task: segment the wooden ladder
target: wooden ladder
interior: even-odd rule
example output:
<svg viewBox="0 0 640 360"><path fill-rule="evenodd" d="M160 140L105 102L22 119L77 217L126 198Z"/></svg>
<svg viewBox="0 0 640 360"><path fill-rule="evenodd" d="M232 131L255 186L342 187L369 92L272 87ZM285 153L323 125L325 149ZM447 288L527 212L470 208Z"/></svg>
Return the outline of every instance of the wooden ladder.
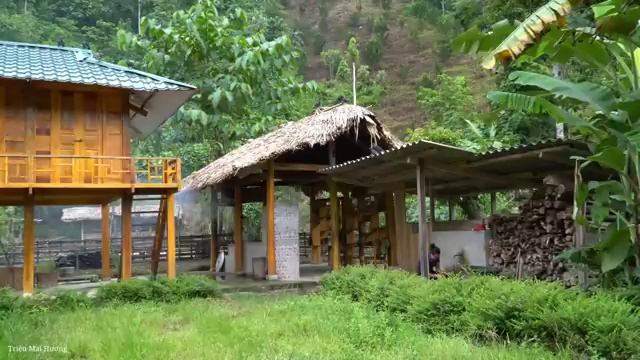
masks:
<svg viewBox="0 0 640 360"><path fill-rule="evenodd" d="M165 234L166 225L167 201L166 195L163 195L160 202L158 213L158 217L156 223L155 235L153 244L151 262L151 269L152 277L155 278L158 272L158 270L163 239Z"/></svg>

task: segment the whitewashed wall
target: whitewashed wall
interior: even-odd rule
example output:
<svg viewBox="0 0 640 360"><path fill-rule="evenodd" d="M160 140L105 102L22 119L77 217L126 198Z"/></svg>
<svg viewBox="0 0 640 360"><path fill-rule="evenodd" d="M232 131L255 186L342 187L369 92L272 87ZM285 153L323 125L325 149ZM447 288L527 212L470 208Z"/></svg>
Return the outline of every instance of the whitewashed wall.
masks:
<svg viewBox="0 0 640 360"><path fill-rule="evenodd" d="M275 216L276 272L279 280L297 280L300 278L299 263L299 210L297 205L293 205L281 203L276 203ZM253 257L266 257L266 211L263 210L261 242L245 241L244 272L247 274L253 274L252 263ZM235 267L235 246L230 244L225 268L227 272L232 272Z"/></svg>

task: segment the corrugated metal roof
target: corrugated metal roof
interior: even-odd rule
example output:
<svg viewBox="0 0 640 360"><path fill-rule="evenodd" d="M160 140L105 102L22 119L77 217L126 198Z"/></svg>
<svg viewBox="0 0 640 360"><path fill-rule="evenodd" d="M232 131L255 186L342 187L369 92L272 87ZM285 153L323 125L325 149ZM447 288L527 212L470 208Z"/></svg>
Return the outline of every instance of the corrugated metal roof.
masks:
<svg viewBox="0 0 640 360"><path fill-rule="evenodd" d="M73 48L0 41L0 78L24 80L38 80L42 81L91 85L127 89L138 91L161 91L194 90L193 86L140 71L101 61L95 58L90 50Z"/></svg>
<svg viewBox="0 0 640 360"><path fill-rule="evenodd" d="M476 157L481 158L486 158L496 156L504 156L513 153L517 153L546 148L566 145L582 149L587 149L588 147L585 143L577 140L567 139L547 139L531 143L525 144L520 144L497 150L488 151L476 154Z"/></svg>
<svg viewBox="0 0 640 360"><path fill-rule="evenodd" d="M549 139L527 144L516 145L511 147L480 153L476 153L460 148L448 145L426 141L421 141L405 144L398 148L381 152L329 167L320 170L321 173L333 173L343 168L350 167L358 163L375 161L369 159L376 159L383 161L397 156L404 157L423 152L432 148L438 149L441 155L454 154L463 158L468 156L470 162L489 158L505 156L511 154L528 152L529 151L566 145L586 150L588 146L584 143L576 140L566 139Z"/></svg>
<svg viewBox="0 0 640 360"><path fill-rule="evenodd" d="M334 177L337 181L380 191L386 191L390 188L401 185L406 189L415 189L416 177L416 160L420 159L424 161L426 177L431 185L434 195L442 197L456 195L521 188L534 187L542 184L545 177L550 174L572 174L575 165L570 158L575 155L585 156L589 152L586 144L573 140L549 140L480 154L441 144L424 141L404 145L399 148L364 157L332 167L321 169L320 172ZM594 179L603 178L607 175L595 167L582 175Z"/></svg>
<svg viewBox="0 0 640 360"><path fill-rule="evenodd" d="M404 158L416 154L422 153L429 150L436 149L440 152L447 155L465 158L473 156L473 153L464 149L452 146L423 140L417 142L405 144L395 149L384 151L349 161L333 166L321 169L320 173L332 173L343 168L357 166L354 164L365 163L373 164L376 160L385 161L398 157Z"/></svg>

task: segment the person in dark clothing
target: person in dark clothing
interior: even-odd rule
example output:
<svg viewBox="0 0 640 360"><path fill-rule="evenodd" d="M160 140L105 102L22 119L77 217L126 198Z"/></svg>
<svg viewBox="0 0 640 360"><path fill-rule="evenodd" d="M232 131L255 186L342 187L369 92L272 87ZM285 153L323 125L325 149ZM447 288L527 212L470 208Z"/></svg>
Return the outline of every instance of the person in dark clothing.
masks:
<svg viewBox="0 0 640 360"><path fill-rule="evenodd" d="M439 247L438 247L434 244L430 244L429 255L429 272L428 270L429 275L435 275L439 273L440 265L440 255L441 251Z"/></svg>
<svg viewBox="0 0 640 360"><path fill-rule="evenodd" d="M428 273L429 277L436 277L439 272L440 262L441 249L434 244L430 244L429 251L429 264ZM418 275L420 275L420 265L418 262Z"/></svg>

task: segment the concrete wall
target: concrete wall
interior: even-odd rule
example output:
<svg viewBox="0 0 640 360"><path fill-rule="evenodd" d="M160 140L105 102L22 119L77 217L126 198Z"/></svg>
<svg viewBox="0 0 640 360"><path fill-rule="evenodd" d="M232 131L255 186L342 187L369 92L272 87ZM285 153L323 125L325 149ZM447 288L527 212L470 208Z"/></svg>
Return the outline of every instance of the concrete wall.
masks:
<svg viewBox="0 0 640 360"><path fill-rule="evenodd" d="M247 274L253 274L252 263L252 258L257 257L266 257L266 242L255 242L251 241L249 242L245 241L244 246L245 253L244 260L244 272ZM233 269L235 269L235 248L233 244L230 244L228 248L229 253L225 261L225 272L233 272Z"/></svg>
<svg viewBox="0 0 640 360"><path fill-rule="evenodd" d="M459 262L454 255L463 252L468 265L479 266L487 266L487 256L490 233L489 231L473 231L474 227L482 222L479 221L454 221L450 222L435 223L432 242L441 249L441 257L440 266L441 270L447 270ZM408 271L417 272L419 260L419 244L417 224L407 224L406 235L407 233L407 245L408 251L403 259L399 259L400 266Z"/></svg>

